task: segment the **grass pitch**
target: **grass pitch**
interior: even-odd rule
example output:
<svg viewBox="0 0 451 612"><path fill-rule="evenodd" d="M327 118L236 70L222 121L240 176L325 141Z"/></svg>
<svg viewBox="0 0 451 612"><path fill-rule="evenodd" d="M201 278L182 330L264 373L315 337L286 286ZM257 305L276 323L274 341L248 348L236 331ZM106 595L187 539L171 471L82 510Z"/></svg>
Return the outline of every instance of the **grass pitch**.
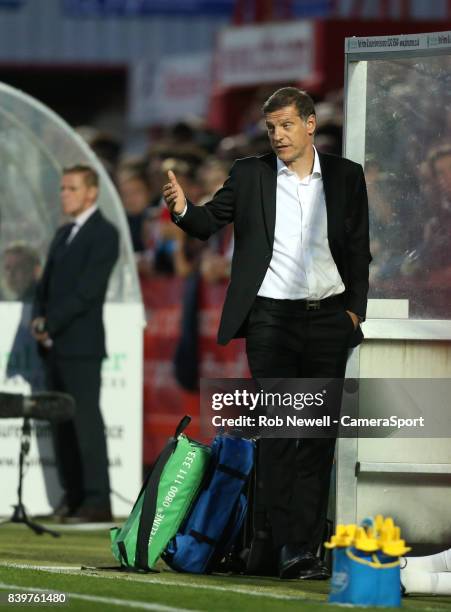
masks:
<svg viewBox="0 0 451 612"><path fill-rule="evenodd" d="M45 595L52 592L65 593L68 601L64 604L32 604L33 609L46 610L80 611L151 610L155 612L196 611L235 612L303 612L344 610L340 607L327 604L328 582L304 581L281 581L275 578L264 578L220 575L202 576L174 573L161 562L158 567L161 573L151 574L120 573L112 570L81 569L81 567L111 566L116 564L111 554L108 530L90 531L73 528L61 530L61 538L53 538L47 535L37 536L23 525L0 525L0 606L2 610L27 610L31 604L20 605L7 602L7 593L29 594L33 592ZM408 597L403 602L403 607L409 610L451 610L451 598L425 597ZM378 608L352 608L369 612Z"/></svg>

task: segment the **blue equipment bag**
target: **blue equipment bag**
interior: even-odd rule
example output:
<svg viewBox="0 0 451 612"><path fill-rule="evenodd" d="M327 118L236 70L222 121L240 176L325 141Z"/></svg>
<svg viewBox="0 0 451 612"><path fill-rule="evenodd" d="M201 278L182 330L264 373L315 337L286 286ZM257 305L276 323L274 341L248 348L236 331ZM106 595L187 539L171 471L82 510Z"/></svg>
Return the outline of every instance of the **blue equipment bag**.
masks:
<svg viewBox="0 0 451 612"><path fill-rule="evenodd" d="M217 435L212 444L210 469L198 497L180 530L169 543L163 555L164 561L173 569L180 572L207 573L214 571L233 544L243 523L247 507L247 500L242 492L254 462L254 441L225 435Z"/></svg>

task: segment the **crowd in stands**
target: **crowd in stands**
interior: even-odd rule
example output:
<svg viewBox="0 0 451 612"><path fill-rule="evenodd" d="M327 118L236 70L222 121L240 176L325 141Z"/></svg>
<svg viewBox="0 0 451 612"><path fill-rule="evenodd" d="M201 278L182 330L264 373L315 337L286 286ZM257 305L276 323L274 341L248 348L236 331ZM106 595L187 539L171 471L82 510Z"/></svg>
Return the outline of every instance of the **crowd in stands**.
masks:
<svg viewBox="0 0 451 612"><path fill-rule="evenodd" d="M373 260L370 270L370 297L409 299L409 316L416 318L451 318L451 244L449 239L451 219L451 114L448 109L450 97L447 75L451 64L450 57L436 57L426 63L408 59L395 62L373 62L368 65L367 89L366 126L365 130L366 146L365 172L370 204L371 249ZM434 91L434 96L421 96L419 92Z"/></svg>
<svg viewBox="0 0 451 612"><path fill-rule="evenodd" d="M451 208L451 154L449 140L451 117L435 113L434 100L416 102L418 87L426 88L434 84L440 91L445 85L419 66L373 66L368 79L369 91L366 122L367 141L365 171L370 202L372 253L370 297L398 297L410 299L413 315L448 317L448 295L443 285L450 286L451 272L448 243ZM223 183L234 160L245 156L263 154L270 150L265 125L261 115L262 93L257 93L242 115L239 134L223 137L198 122L182 122L170 127L154 129L148 152L139 159L122 159L113 145L107 146L104 138L100 138L92 145L102 158L109 154L106 164L117 186L127 215L139 272L142 277L163 274L185 277L198 270L205 281L213 283L228 278L233 247L233 229L228 228L205 244L188 237L172 223L161 198L161 187L167 179L167 170L174 170L189 200L200 205L207 201ZM316 103L318 126L314 143L319 151L341 155L342 151L343 91L332 91ZM428 287L420 280L426 268ZM437 59L436 73L444 68ZM416 121L419 125L419 130L411 130Z"/></svg>
<svg viewBox="0 0 451 612"><path fill-rule="evenodd" d="M138 270L141 278L163 275L186 277L198 270L206 282L214 283L228 278L233 247L233 230L230 226L206 243L190 238L173 224L161 196L162 185L167 181L167 170L174 171L189 200L199 205L206 203L225 181L234 160L246 156L270 152L265 123L261 115L261 95L257 94L254 101L243 115L239 134L223 137L198 122L181 122L175 125L152 130L152 137L147 153L137 159L120 155L120 144L102 134L89 133L88 141L108 170L117 188L123 204L129 227ZM342 146L342 92L331 92L317 107L319 121L316 142L318 150L340 154Z"/></svg>
<svg viewBox="0 0 451 612"><path fill-rule="evenodd" d="M448 58L436 60L433 73L416 64L384 66L375 61L368 76L365 171L370 202L371 245L373 260L370 270L370 297L407 297L419 315L427 317L432 301L440 304L435 315L448 317L448 296L442 285L450 286L451 268L448 243L451 209L451 152L450 148L451 114L438 112L437 101L449 96L445 81L439 77ZM207 283L215 283L228 278L233 247L233 228L227 228L206 243L187 237L171 220L160 194L169 169L174 171L188 198L201 206L221 187L234 160L245 156L263 154L270 150L264 121L261 115L262 92L258 92L243 112L237 134L223 137L198 120L150 128L148 150L138 158L122 153L124 143L89 126L78 130L103 162L118 190L127 219L138 271L141 279L159 275L186 277L197 271ZM316 103L318 125L314 145L322 152L342 154L343 91L332 91ZM7 272L3 270L0 291L4 300L17 297L5 279ZM417 92L433 85L444 95L419 99ZM10 267L10 258L4 260ZM426 276L428 285L423 287Z"/></svg>

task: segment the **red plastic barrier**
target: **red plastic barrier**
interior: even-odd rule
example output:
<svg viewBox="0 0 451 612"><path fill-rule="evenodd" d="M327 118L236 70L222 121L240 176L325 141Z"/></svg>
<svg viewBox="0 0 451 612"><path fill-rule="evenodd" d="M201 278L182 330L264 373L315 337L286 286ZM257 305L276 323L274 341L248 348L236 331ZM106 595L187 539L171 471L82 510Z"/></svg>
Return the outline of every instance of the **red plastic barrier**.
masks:
<svg viewBox="0 0 451 612"><path fill-rule="evenodd" d="M183 415L189 414L194 418L188 430L190 437L201 440L199 422L199 394L185 391L179 386L174 376L174 355L180 335L180 325L184 287L184 280L179 278L156 277L151 279L141 279L141 286L148 322L144 332L144 390L143 394L144 410L144 455L143 460L145 465L151 465L165 444L168 437L172 435L178 422ZM200 374L206 378L215 378L248 377L248 372L243 340L235 340L225 347L217 345L216 336L227 283L211 285L202 284L200 290L199 334Z"/></svg>

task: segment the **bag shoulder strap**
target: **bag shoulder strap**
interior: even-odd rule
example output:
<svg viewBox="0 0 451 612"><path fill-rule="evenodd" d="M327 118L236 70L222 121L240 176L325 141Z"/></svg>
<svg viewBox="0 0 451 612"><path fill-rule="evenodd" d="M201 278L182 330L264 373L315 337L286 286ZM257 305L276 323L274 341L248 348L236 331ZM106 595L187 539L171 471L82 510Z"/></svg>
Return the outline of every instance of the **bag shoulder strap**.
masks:
<svg viewBox="0 0 451 612"><path fill-rule="evenodd" d="M148 563L148 545L151 529L155 518L159 483L162 473L167 462L177 446L178 438L191 421L191 417L186 414L179 423L176 429L174 437L170 439L167 445L160 454L155 465L150 474L146 478L140 493L144 491L144 495L137 537L135 560L134 566L140 569L149 570Z"/></svg>

